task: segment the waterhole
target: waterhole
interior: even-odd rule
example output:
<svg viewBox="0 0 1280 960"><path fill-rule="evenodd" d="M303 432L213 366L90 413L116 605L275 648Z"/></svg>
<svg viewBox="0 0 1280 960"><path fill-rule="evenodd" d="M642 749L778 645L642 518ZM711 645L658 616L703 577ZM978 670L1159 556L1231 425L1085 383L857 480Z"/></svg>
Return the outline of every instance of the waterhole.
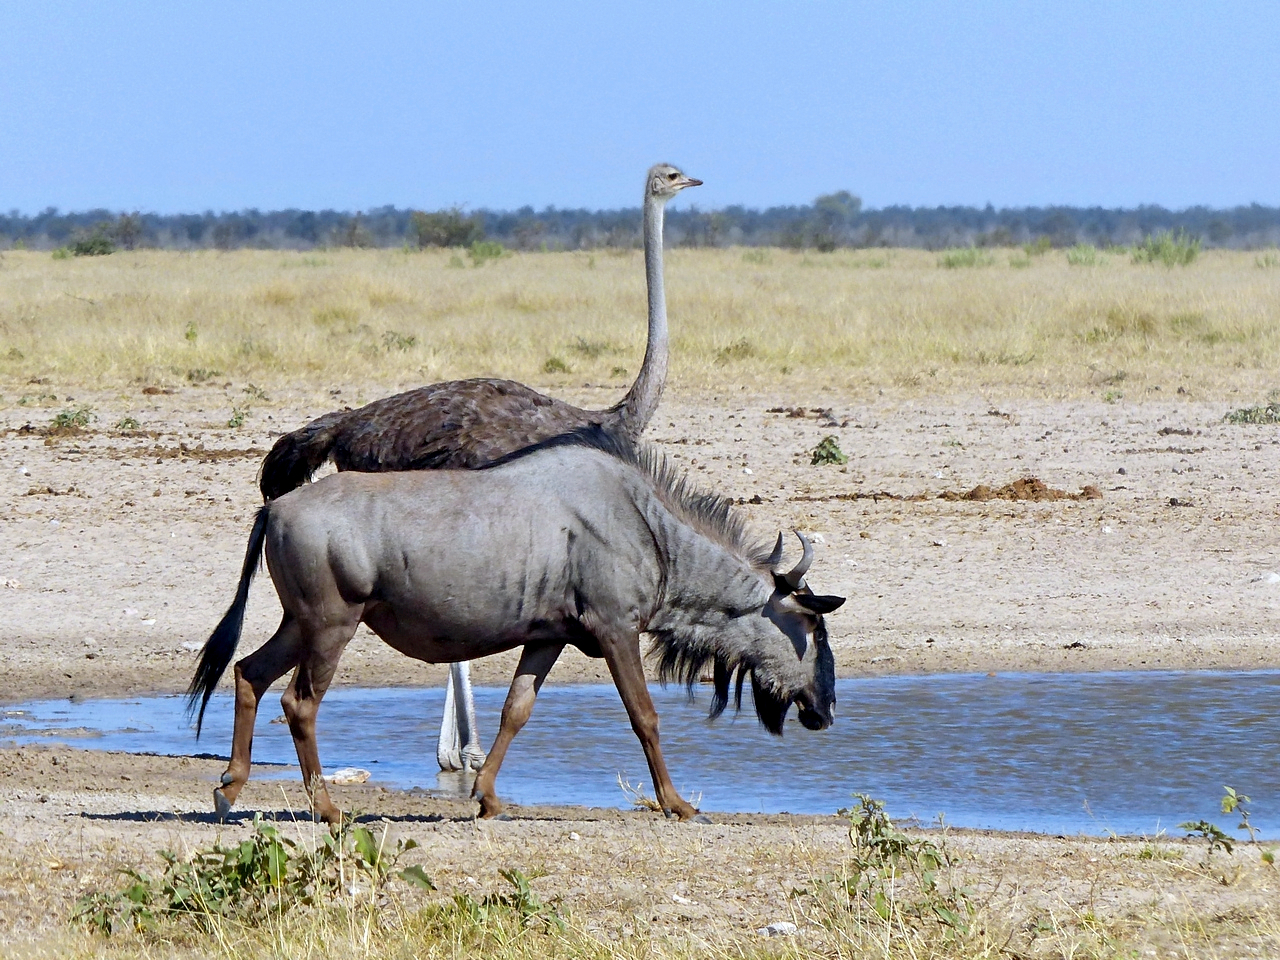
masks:
<svg viewBox="0 0 1280 960"><path fill-rule="evenodd" d="M745 693L743 713L708 722L709 687L695 688L692 702L681 688L651 688L661 719L661 743L677 789L707 811L833 813L862 791L886 802L891 814L958 826L1055 833L1181 834L1180 821L1206 819L1234 829L1239 817L1220 813L1224 784L1252 797L1252 822L1268 837L1280 836L1280 769L1276 762L1280 717L1280 671L951 675L840 680L836 724L815 734L791 720L779 739L760 729ZM500 795L515 803L626 807L618 777L652 791L642 753L614 687L606 685L548 685L506 759L498 781ZM438 778L434 752L443 705L442 689L332 689L323 702L318 721L319 748L327 771L350 765L369 769L376 783L399 788L458 789L457 779ZM212 699L198 743L180 698L31 702L0 710L0 738L19 742L57 741L98 749L182 755L229 750L232 708L228 695ZM275 693L264 698L255 737L255 762L297 763L286 725L269 723L279 712ZM505 689L478 686L476 696L481 735L486 747L495 732ZM257 768L255 776L297 776L296 768Z"/></svg>

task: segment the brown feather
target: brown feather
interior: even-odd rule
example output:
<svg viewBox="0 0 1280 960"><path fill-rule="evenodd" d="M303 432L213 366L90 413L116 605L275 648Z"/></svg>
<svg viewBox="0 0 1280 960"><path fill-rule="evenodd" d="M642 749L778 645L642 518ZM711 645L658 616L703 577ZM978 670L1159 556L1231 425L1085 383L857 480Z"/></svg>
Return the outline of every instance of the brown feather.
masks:
<svg viewBox="0 0 1280 960"><path fill-rule="evenodd" d="M306 482L325 461L331 458L339 469L369 472L480 467L519 449L566 432L593 425L634 441L620 406L592 412L546 396L522 384L502 379L474 379L433 384L374 401L357 409L329 413L279 438L264 460L259 482L264 499L273 499Z"/></svg>

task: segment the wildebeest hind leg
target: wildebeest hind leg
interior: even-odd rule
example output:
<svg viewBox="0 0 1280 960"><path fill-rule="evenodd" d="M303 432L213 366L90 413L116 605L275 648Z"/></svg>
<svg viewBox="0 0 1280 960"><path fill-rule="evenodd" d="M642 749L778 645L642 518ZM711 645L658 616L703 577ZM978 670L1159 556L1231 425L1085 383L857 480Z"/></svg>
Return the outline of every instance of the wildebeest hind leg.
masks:
<svg viewBox="0 0 1280 960"><path fill-rule="evenodd" d="M299 759L304 785L311 799L313 812L317 818L332 825L340 822L341 813L331 799L323 780L315 734L315 723L319 705L335 672L341 652L354 633L357 621L326 627L316 631L292 680L282 696L282 704Z"/></svg>
<svg viewBox="0 0 1280 960"><path fill-rule="evenodd" d="M494 742L478 772L473 790L473 797L480 802L480 817L489 818L501 813L502 805L493 788L499 768L512 740L530 717L537 694L550 670L564 648L564 644L525 645L502 711L499 730Z"/></svg>
<svg viewBox="0 0 1280 960"><path fill-rule="evenodd" d="M234 667L235 689L234 727L230 762L218 788L214 792L215 811L225 818L249 777L253 734L259 700L271 684L297 665L301 648L298 622L286 614L275 634L258 650L237 662Z"/></svg>

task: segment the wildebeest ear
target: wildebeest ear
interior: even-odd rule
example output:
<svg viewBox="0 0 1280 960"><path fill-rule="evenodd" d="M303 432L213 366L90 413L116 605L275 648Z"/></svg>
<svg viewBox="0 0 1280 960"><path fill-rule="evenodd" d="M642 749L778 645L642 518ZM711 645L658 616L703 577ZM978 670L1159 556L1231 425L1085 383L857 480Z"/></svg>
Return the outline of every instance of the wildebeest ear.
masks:
<svg viewBox="0 0 1280 960"><path fill-rule="evenodd" d="M774 572L772 574L776 590L780 596L785 597L793 594L795 589L790 582L785 574Z"/></svg>
<svg viewBox="0 0 1280 960"><path fill-rule="evenodd" d="M793 599L807 610L820 615L832 612L844 604L846 598L830 595L795 594Z"/></svg>

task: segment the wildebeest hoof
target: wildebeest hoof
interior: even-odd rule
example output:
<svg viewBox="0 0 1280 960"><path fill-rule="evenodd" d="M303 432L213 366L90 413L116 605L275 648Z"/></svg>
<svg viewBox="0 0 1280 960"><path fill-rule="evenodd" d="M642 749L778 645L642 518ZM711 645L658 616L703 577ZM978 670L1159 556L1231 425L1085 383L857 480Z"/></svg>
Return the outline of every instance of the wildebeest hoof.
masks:
<svg viewBox="0 0 1280 960"><path fill-rule="evenodd" d="M487 818L492 822L506 822L511 821L514 819L509 813L501 812Z"/></svg>
<svg viewBox="0 0 1280 960"><path fill-rule="evenodd" d="M223 773L220 779L220 784L224 787L230 785L234 779L233 775L229 771Z"/></svg>
<svg viewBox="0 0 1280 960"><path fill-rule="evenodd" d="M686 822L697 824L712 824L713 821L706 815L702 813L698 813L687 821Z"/></svg>
<svg viewBox="0 0 1280 960"><path fill-rule="evenodd" d="M231 802L227 800L222 790L219 788L213 791L215 812L219 819L225 820L231 812L232 806Z"/></svg>

